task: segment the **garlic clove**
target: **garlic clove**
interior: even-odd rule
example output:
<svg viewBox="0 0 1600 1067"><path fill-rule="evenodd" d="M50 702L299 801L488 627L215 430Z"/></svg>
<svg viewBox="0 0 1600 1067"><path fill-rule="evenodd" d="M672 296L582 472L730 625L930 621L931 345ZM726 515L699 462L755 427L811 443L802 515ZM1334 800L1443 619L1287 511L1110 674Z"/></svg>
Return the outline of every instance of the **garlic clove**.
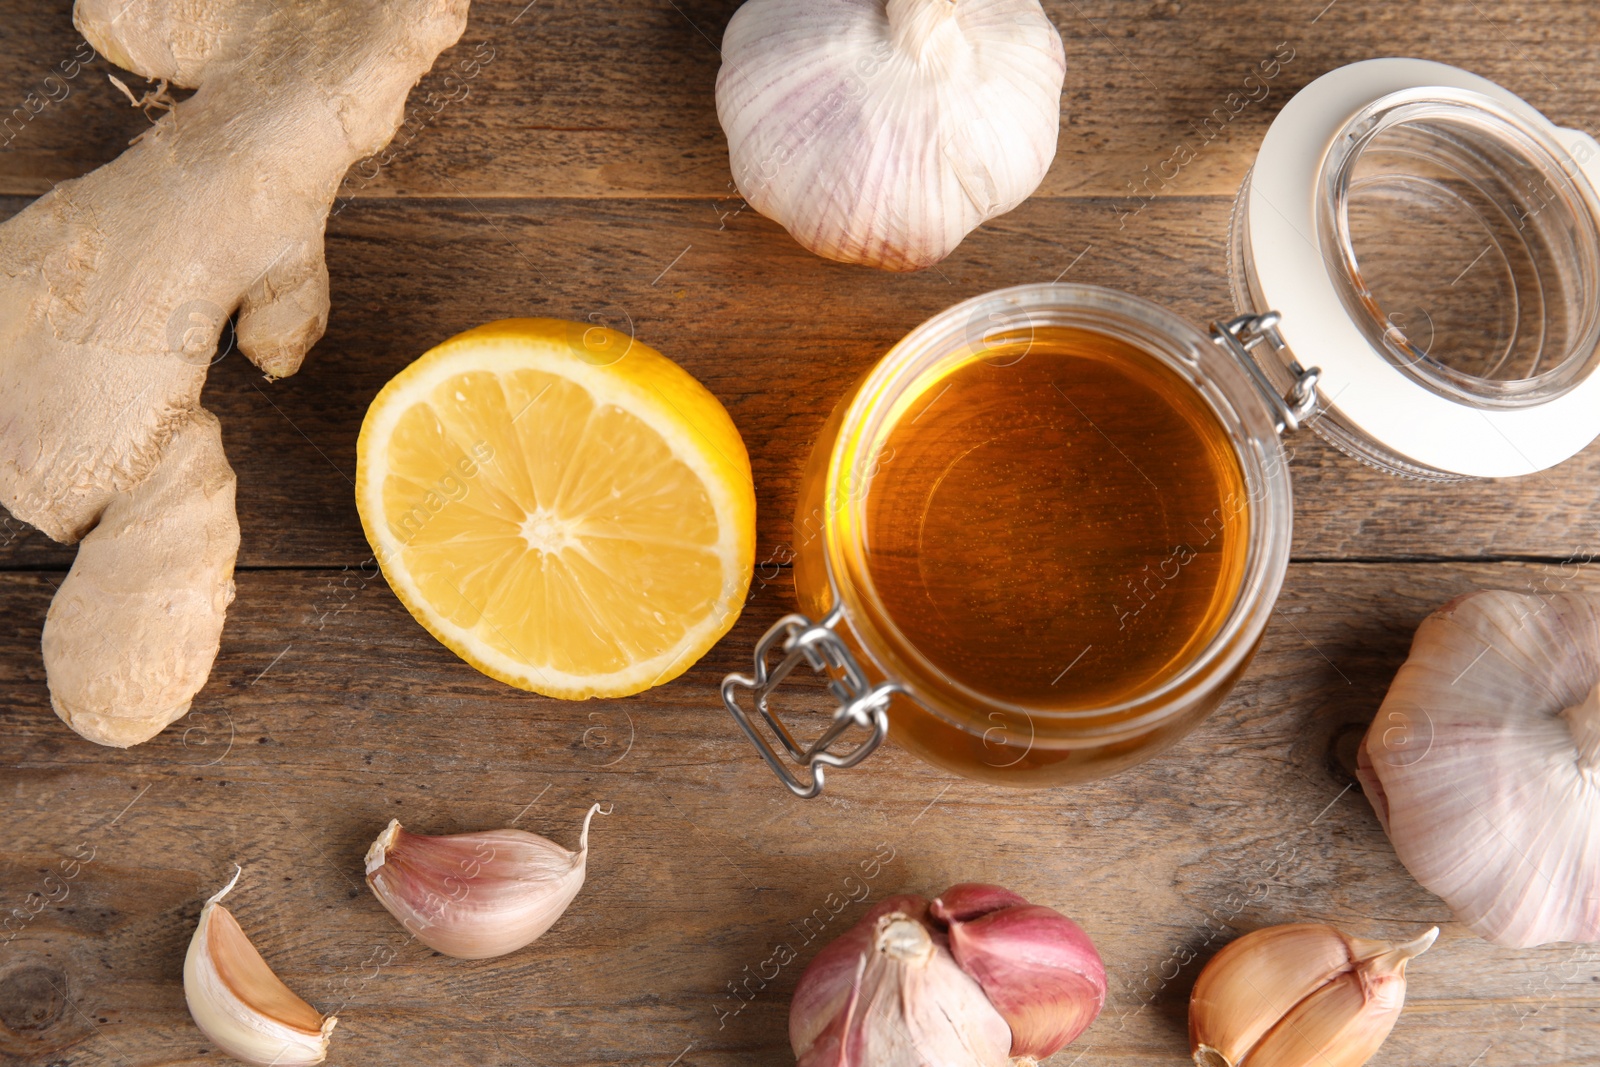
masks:
<svg viewBox="0 0 1600 1067"><path fill-rule="evenodd" d="M610 814L610 809L595 803L583 820L579 849L573 853L543 837L513 828L436 837L411 833L394 819L367 851L366 881L382 904L419 941L441 953L463 959L491 958L520 949L544 934L567 909L585 880L589 825L595 813Z"/></svg>
<svg viewBox="0 0 1600 1067"><path fill-rule="evenodd" d="M965 973L920 918L897 911L881 911L871 920L857 925L864 934L849 938L853 968L811 966L802 977L791 1010L791 1034L795 1034L794 1014L820 1004L832 1008L827 1016L809 1020L798 1030L815 1036L793 1047L800 1067L1007 1067L1012 1033L975 980Z"/></svg>
<svg viewBox="0 0 1600 1067"><path fill-rule="evenodd" d="M931 911L941 922L968 921L1007 907L1030 905L1028 900L1018 894L999 886L981 883L962 883L949 887L931 904Z"/></svg>
<svg viewBox="0 0 1600 1067"><path fill-rule="evenodd" d="M1523 947L1559 941L1600 942L1600 766L1600 693L1600 595L1576 593L1525 595L1503 591L1481 591L1455 599L1424 620L1362 746L1358 770L1365 791L1403 863L1420 884L1443 899L1474 932L1495 944Z"/></svg>
<svg viewBox="0 0 1600 1067"><path fill-rule="evenodd" d="M1405 964L1434 944L1439 928L1401 945L1350 937L1324 924L1290 924L1254 931L1226 945L1204 968L1191 995L1189 1026L1194 1064L1206 1067L1358 1067L1374 1054L1395 1024L1405 1000Z"/></svg>
<svg viewBox="0 0 1600 1067"><path fill-rule="evenodd" d="M738 191L757 211L781 223L803 246L827 258L895 270L915 270L938 262L980 223L1014 208L1039 186L1056 152L1066 60L1059 34L1036 0L748 0L729 20L715 97Z"/></svg>
<svg viewBox="0 0 1600 1067"><path fill-rule="evenodd" d="M237 869L232 881L205 902L184 963L184 993L191 1014L200 1030L226 1054L247 1064L280 1067L321 1064L326 1057L331 1033L338 1022L335 1016L325 1017L287 988L268 966L229 911L220 902L236 885L243 869Z"/></svg>
<svg viewBox="0 0 1600 1067"><path fill-rule="evenodd" d="M1434 927L1419 938L1365 958L1312 993L1287 1013L1250 1053L1249 1067L1360 1067L1374 1055L1393 1028L1405 1003L1405 964L1430 946L1440 932Z"/></svg>
<svg viewBox="0 0 1600 1067"><path fill-rule="evenodd" d="M996 886L966 884L953 887L932 903L930 914L948 924L950 951L961 968L975 978L1013 1032L1011 1055L1046 1058L1067 1045L1092 1023L1104 1005L1107 978L1101 958L1087 935L1076 923L1050 908L1027 903L1022 897Z"/></svg>
<svg viewBox="0 0 1600 1067"><path fill-rule="evenodd" d="M1352 960L1381 951L1387 945L1349 938L1333 927L1319 924L1285 924L1253 931L1225 945L1205 967L1193 990L1189 1017L1191 1044L1215 1050L1227 1063L1235 1063L1300 1002L1351 965Z"/></svg>

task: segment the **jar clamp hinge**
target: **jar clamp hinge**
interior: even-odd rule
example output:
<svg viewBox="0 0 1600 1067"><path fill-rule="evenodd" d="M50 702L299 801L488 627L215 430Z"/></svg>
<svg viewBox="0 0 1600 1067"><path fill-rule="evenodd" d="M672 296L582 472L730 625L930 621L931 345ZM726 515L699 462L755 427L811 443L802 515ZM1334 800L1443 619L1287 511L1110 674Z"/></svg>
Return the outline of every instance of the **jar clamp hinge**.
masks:
<svg viewBox="0 0 1600 1067"><path fill-rule="evenodd" d="M764 634L754 650L754 675L728 674L720 687L725 705L771 768L795 795L806 799L818 796L824 787L825 768L850 768L863 760L881 744L888 732L887 708L892 695L905 689L892 681L872 686L851 650L833 629L842 618L842 609L837 606L817 624L800 614L785 615ZM802 746L768 706L768 697L802 661L819 674L837 673L829 679L828 690L837 703L831 725L810 746ZM756 710L794 763L810 772L809 783L797 776L771 742L758 730L752 715L738 703L737 689L753 690ZM868 736L847 752L835 753L829 748L854 726L871 731ZM780 645L784 656L769 668L769 655Z"/></svg>
<svg viewBox="0 0 1600 1067"><path fill-rule="evenodd" d="M1286 367L1294 382L1286 393L1280 394L1258 362L1252 350L1265 341L1277 354L1284 353L1286 346L1277 328L1281 316L1274 310L1257 315L1243 315L1225 322L1213 322L1210 329L1213 340L1232 355L1245 370L1267 402L1278 434L1295 431L1314 413L1319 403L1317 385L1321 372L1319 367L1305 368L1291 358Z"/></svg>

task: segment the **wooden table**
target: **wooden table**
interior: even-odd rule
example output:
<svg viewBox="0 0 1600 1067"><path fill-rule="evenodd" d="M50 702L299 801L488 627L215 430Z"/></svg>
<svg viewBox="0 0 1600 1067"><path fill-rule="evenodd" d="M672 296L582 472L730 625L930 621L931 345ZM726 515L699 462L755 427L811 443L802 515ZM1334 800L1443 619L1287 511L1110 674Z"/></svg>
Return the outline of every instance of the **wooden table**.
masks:
<svg viewBox="0 0 1600 1067"><path fill-rule="evenodd" d="M1441 943L1415 966L1405 1016L1375 1062L1390 1067L1525 1067L1600 1061L1600 953L1582 949L1499 950L1472 936L1401 867L1347 766L1423 615L1463 590L1543 584L1572 553L1600 551L1600 447L1548 473L1502 484L1422 485L1367 470L1306 434L1293 439L1297 532L1286 590L1252 670L1218 714L1173 752L1110 781L1027 794L952 779L893 749L832 780L826 799L800 803L780 789L718 704L716 685L792 598L784 556L799 466L835 398L904 331L952 302L1002 285L1063 279L1122 287L1203 321L1229 310L1224 264L1228 207L1269 121L1292 93L1326 70L1374 55L1415 55L1462 65L1503 83L1561 123L1600 131L1600 16L1592 3L1046 0L1070 56L1059 155L1038 196L974 234L938 268L905 277L831 264L806 253L735 195L712 99L719 39L735 0L479 0L465 35L412 97L438 89L458 58L493 49L466 97L400 134L393 161L370 179L353 175L328 232L333 318L300 375L270 384L235 352L219 360L206 391L238 474L243 547L221 656L190 717L129 752L81 741L51 713L37 646L46 607L74 552L11 520L0 538L0 907L32 910L61 858L93 857L0 953L0 1064L89 1066L218 1063L184 1008L180 966L203 899L245 866L230 906L287 984L339 1018L331 1064L785 1065L787 1001L805 961L885 894L995 881L1075 915L1103 951L1112 986L1103 1016L1056 1064L1182 1064L1187 996L1202 962L1231 936L1268 923L1321 919L1375 937L1442 925ZM733 633L677 682L632 699L567 704L515 691L474 672L426 635L376 575L353 508L354 439L366 405L383 382L436 341L481 322L517 314L586 319L624 328L683 364L725 402L751 449L761 513L756 594ZM363 850L391 816L434 834L515 824L572 845L582 810L596 798L616 805L594 828L588 885L563 920L534 947L496 961L455 962L410 943L362 884ZM0 152L0 213L110 159L147 123L109 84L105 60L90 64ZM78 44L64 0L6 3L0 25L0 103L21 102ZM1261 59L1293 49L1266 98L1242 108L1210 142L1198 130ZM1127 195L1182 144L1196 157L1145 203ZM1582 568L1568 587L1600 589L1594 568ZM880 850L894 858L868 879L861 864ZM787 968L769 963L784 943L799 954Z"/></svg>

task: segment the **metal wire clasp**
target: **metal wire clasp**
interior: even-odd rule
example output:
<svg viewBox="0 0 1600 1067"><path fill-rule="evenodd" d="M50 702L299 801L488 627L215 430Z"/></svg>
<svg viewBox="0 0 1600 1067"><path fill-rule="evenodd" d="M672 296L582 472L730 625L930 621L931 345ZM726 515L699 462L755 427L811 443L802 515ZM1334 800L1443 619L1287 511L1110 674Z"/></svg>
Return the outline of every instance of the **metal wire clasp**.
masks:
<svg viewBox="0 0 1600 1067"><path fill-rule="evenodd" d="M725 677L720 688L724 704L777 776L799 798L813 798L823 791L826 767L851 768L880 746L888 731L887 707L893 694L906 691L893 681L872 686L854 655L834 629L842 617L842 609L837 606L817 624L801 614L789 614L772 626L755 646L753 677L732 673ZM837 673L827 685L837 704L830 727L808 747L802 747L768 706L768 697L802 661L819 674ZM755 708L795 764L810 771L810 782L798 778L737 700L740 688L755 691ZM831 745L856 725L871 732L868 736L842 755L828 750ZM783 658L769 668L768 657L781 643Z"/></svg>
<svg viewBox="0 0 1600 1067"><path fill-rule="evenodd" d="M1313 414L1319 403L1317 385L1321 372L1320 367L1304 368L1296 361L1290 361L1287 369L1294 380L1288 392L1280 395L1252 354L1252 350L1265 340L1279 353L1286 347L1277 326L1281 316L1275 310L1256 315L1245 315L1223 322L1212 322L1211 329L1212 339L1237 359L1267 401L1279 434L1298 430L1303 422Z"/></svg>

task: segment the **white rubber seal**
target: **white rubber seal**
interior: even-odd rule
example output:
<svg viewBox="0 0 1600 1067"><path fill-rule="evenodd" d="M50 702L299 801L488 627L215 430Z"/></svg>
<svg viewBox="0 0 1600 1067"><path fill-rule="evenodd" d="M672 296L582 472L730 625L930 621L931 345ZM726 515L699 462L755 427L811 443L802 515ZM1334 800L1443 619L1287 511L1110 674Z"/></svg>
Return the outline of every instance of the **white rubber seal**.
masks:
<svg viewBox="0 0 1600 1067"><path fill-rule="evenodd" d="M1316 238L1320 169L1336 135L1359 110L1390 94L1439 86L1476 92L1544 130L1570 154L1591 186L1600 187L1600 146L1584 132L1557 127L1523 100L1490 81L1454 67L1424 60L1390 58L1358 62L1323 75L1293 97L1269 128L1253 170L1247 204L1250 251L1264 306L1282 313L1281 333L1300 364L1322 368L1319 392L1347 422L1387 448L1428 467L1473 477L1495 478L1529 474L1561 463L1600 435L1600 372L1545 403L1519 408L1476 407L1439 394L1408 375L1371 344L1341 302Z"/></svg>

